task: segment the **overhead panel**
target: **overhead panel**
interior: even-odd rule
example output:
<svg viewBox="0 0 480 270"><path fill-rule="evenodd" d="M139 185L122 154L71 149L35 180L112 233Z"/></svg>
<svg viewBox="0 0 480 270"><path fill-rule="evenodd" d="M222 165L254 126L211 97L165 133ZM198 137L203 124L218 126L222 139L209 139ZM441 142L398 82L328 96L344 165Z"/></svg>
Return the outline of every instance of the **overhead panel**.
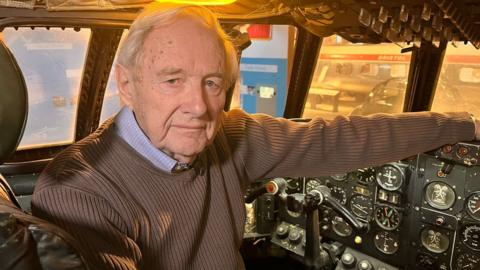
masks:
<svg viewBox="0 0 480 270"><path fill-rule="evenodd" d="M233 22L260 19L268 23L275 19L275 24L295 24L320 37L324 37L336 34L354 43L377 43L386 42L419 44L423 42L430 42L435 45L442 41L455 42L470 41L476 48L480 48L480 2L475 0L323 0L236 0L203 0L199 1L185 0L174 0L198 4L215 3L221 3L225 5L208 7L215 12L221 20ZM41 1L25 0L10 1L0 0L0 6L45 9L52 11L96 10L112 10L141 9L153 0L45 0Z"/></svg>

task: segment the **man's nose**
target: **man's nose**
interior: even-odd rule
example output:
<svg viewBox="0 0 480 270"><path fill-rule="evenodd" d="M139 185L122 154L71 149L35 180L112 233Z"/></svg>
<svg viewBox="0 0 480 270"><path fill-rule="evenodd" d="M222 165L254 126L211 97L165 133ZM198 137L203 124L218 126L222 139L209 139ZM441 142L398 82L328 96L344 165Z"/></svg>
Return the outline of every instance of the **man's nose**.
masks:
<svg viewBox="0 0 480 270"><path fill-rule="evenodd" d="M205 94L205 93L201 84L196 84L191 87L190 91L186 91L186 95L184 96L185 102L183 103L184 107L184 109L183 107L184 112L189 113L197 117L204 115L207 111L207 100Z"/></svg>

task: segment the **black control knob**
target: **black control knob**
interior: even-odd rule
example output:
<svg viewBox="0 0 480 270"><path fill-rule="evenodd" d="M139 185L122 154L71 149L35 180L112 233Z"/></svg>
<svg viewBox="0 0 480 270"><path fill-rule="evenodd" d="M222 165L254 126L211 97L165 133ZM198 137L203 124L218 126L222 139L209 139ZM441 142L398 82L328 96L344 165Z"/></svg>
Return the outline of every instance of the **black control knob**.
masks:
<svg viewBox="0 0 480 270"><path fill-rule="evenodd" d="M373 268L372 264L367 260L363 260L358 263L358 269L361 270L372 270Z"/></svg>
<svg viewBox="0 0 480 270"><path fill-rule="evenodd" d="M293 244L297 244L301 242L302 238L302 235L299 230L295 229L291 229L289 234L288 237L289 241Z"/></svg>
<svg viewBox="0 0 480 270"><path fill-rule="evenodd" d="M283 239L287 237L289 232L289 226L284 224L282 224L278 226L276 230L276 233L279 238Z"/></svg>
<svg viewBox="0 0 480 270"><path fill-rule="evenodd" d="M351 253L344 253L341 258L341 262L347 267L353 267L355 265L356 259Z"/></svg>

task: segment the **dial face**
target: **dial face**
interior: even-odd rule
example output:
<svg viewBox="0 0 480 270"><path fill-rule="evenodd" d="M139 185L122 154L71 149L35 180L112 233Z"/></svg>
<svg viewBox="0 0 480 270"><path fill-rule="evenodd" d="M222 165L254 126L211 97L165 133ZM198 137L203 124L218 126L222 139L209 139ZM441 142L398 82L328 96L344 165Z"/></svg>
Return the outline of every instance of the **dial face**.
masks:
<svg viewBox="0 0 480 270"><path fill-rule="evenodd" d="M345 191L343 188L333 185L328 185L326 186L330 188L332 197L333 197L342 204L345 205L347 201L347 196Z"/></svg>
<svg viewBox="0 0 480 270"><path fill-rule="evenodd" d="M480 225L476 224L471 224L473 225L468 225L464 227L461 233L461 240L465 245L474 250L480 251Z"/></svg>
<svg viewBox="0 0 480 270"><path fill-rule="evenodd" d="M480 257L477 257L479 256L472 254L464 253L459 256L458 257L456 261L456 269L477 270L479 269Z"/></svg>
<svg viewBox="0 0 480 270"><path fill-rule="evenodd" d="M347 173L343 173L341 174L336 174L331 176L332 179L336 181L345 181L347 178L348 174Z"/></svg>
<svg viewBox="0 0 480 270"><path fill-rule="evenodd" d="M341 218L342 217L336 216L332 219L332 228L335 233L340 236L345 237L350 236L352 233L352 227Z"/></svg>
<svg viewBox="0 0 480 270"><path fill-rule="evenodd" d="M369 167L367 168L359 169L358 171L359 173L359 177L358 181L365 184L370 184L374 182L375 178L375 169Z"/></svg>
<svg viewBox="0 0 480 270"><path fill-rule="evenodd" d="M437 264L435 258L434 258L430 255L429 254L419 253L416 258L416 261L417 265L422 267L422 269L437 269Z"/></svg>
<svg viewBox="0 0 480 270"><path fill-rule="evenodd" d="M398 211L398 210L390 206L378 206L375 210L375 220L378 225L382 228L386 230L393 230L399 227L401 218L401 214Z"/></svg>
<svg viewBox="0 0 480 270"><path fill-rule="evenodd" d="M397 252L399 248L399 236L391 232L385 231L381 231L375 235L374 240L375 247L380 251L386 254L393 254Z"/></svg>
<svg viewBox="0 0 480 270"><path fill-rule="evenodd" d="M306 180L306 193L308 193L320 186L323 185L323 181L319 179L315 178L311 178L311 179Z"/></svg>
<svg viewBox="0 0 480 270"><path fill-rule="evenodd" d="M359 169L348 174L348 179L351 180L359 182L357 183L365 184L367 185L372 183L375 179L375 170L370 167L366 167L368 168Z"/></svg>
<svg viewBox="0 0 480 270"><path fill-rule="evenodd" d="M402 185L404 180L404 176L403 173L400 168L397 167L393 165L387 164L389 165L382 166L378 171L376 174L376 178L377 182L382 188L386 190L393 191L398 190Z"/></svg>
<svg viewBox="0 0 480 270"><path fill-rule="evenodd" d="M354 215L365 220L369 220L371 215L373 211L372 200L370 197L368 197L361 195L356 195L351 198L350 203L350 207Z"/></svg>
<svg viewBox="0 0 480 270"><path fill-rule="evenodd" d="M469 198L467 202L467 211L469 215L473 218L477 220L480 220L480 192L474 192Z"/></svg>
<svg viewBox="0 0 480 270"><path fill-rule="evenodd" d="M302 192L303 182L302 178L285 178L286 182L287 182L286 191L287 194L300 193Z"/></svg>
<svg viewBox="0 0 480 270"><path fill-rule="evenodd" d="M436 253L442 253L448 250L449 245L450 241L448 236L442 232L434 228L426 228L422 230L421 235L421 242L424 247L430 251Z"/></svg>
<svg viewBox="0 0 480 270"><path fill-rule="evenodd" d="M436 209L445 210L453 206L454 202L455 204L456 196L454 191L448 184L441 182L432 182L427 185L425 192L425 198L428 204Z"/></svg>
<svg viewBox="0 0 480 270"><path fill-rule="evenodd" d="M323 185L327 186L330 190L332 197L334 198L342 204L345 205L347 200L347 196L345 190L341 187L337 186L335 183L331 183L327 180L316 178L312 178L308 180L307 179L306 188L306 193L308 193L313 190L322 185Z"/></svg>

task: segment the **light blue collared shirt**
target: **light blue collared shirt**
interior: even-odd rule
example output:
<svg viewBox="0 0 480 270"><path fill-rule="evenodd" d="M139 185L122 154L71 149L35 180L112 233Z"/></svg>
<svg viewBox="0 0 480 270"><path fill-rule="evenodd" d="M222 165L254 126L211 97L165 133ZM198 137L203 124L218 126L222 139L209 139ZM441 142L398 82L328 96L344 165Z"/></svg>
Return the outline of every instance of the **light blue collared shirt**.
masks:
<svg viewBox="0 0 480 270"><path fill-rule="evenodd" d="M132 111L125 105L120 111L116 117L115 120L118 135L130 145L134 149L158 168L166 172L172 172L177 163L177 161L154 146L149 139L143 132L139 126Z"/></svg>

